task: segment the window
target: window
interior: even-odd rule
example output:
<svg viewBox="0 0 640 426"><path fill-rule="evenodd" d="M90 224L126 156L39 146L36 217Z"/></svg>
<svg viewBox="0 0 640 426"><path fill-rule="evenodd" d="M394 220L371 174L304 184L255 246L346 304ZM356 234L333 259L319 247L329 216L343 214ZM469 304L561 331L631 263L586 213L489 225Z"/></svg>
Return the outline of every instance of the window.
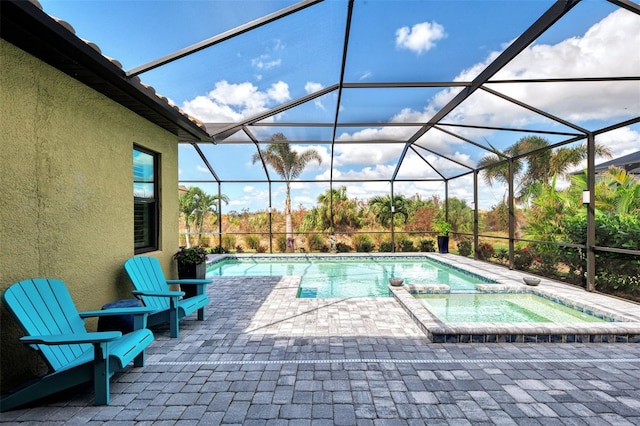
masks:
<svg viewBox="0 0 640 426"><path fill-rule="evenodd" d="M134 251L136 254L158 250L159 230L158 173L158 154L136 146L134 146L133 153L133 173L134 213Z"/></svg>

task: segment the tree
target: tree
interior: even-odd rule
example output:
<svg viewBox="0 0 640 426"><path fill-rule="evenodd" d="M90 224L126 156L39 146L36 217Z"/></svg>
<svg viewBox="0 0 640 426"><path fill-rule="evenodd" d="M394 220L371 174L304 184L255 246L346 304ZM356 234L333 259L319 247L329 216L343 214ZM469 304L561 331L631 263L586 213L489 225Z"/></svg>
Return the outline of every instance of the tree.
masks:
<svg viewBox="0 0 640 426"><path fill-rule="evenodd" d="M504 161L505 157L516 157L520 152L520 145L517 143L506 149L502 152L494 148L494 151L500 152L501 156L497 154L485 154L477 164L477 168L482 169L482 173L485 183L492 186L495 181L508 185L510 178L508 162ZM521 161L517 160L514 160L514 170L513 168L514 178L520 174L523 165Z"/></svg>
<svg viewBox="0 0 640 426"><path fill-rule="evenodd" d="M340 188L327 190L325 193L319 195L317 199L319 206L314 208L316 216L317 228L324 230L330 229L332 231L336 231L332 228L356 228L360 226L360 215L357 200L352 200L347 197L346 186L341 186Z"/></svg>
<svg viewBox="0 0 640 426"><path fill-rule="evenodd" d="M408 231L422 231L431 230L436 216L440 208L441 203L439 198L437 195L433 195L429 200L423 200L419 197L411 203L409 214L409 219L405 228Z"/></svg>
<svg viewBox="0 0 640 426"><path fill-rule="evenodd" d="M560 225L569 208L569 201L566 196L566 192L556 190L556 177L554 176L550 185L542 184L536 185L533 194L533 198L532 205L528 212L528 222L525 228L526 233L524 238L542 241L557 241L558 238L562 238L562 231Z"/></svg>
<svg viewBox="0 0 640 426"><path fill-rule="evenodd" d="M403 223L406 223L408 219L408 206L410 202L407 198L401 195L394 196L392 202L391 195L386 195L384 196L375 196L369 199L368 203L375 216L377 222L384 227L389 227L393 219L395 221L395 215L400 215L403 219Z"/></svg>
<svg viewBox="0 0 640 426"><path fill-rule="evenodd" d="M197 240L196 244L200 246L201 238L201 233L203 232L205 217L211 217L216 219L212 223L217 223L220 214L218 207L219 200L228 205L229 199L226 195L222 194L220 196L216 195L209 195L203 192L202 196L197 199L196 211L194 216L194 220L197 231Z"/></svg>
<svg viewBox="0 0 640 426"><path fill-rule="evenodd" d="M194 220L194 218L196 207L196 202L195 197L199 196L202 191L199 187L193 187L189 188L187 192L179 195L179 211L183 216L185 224L186 235L185 236L186 243L186 247L191 247L190 240L191 224Z"/></svg>
<svg viewBox="0 0 640 426"><path fill-rule="evenodd" d="M252 160L253 164L262 160L266 164L272 167L275 172L285 180L286 186L285 212L285 230L287 241L287 251L293 251L293 229L291 211L291 197L290 193L292 180L297 178L304 170L308 163L314 160L321 164L322 159L319 153L315 150L310 148L300 152L291 149L291 147L286 138L282 133L276 133L271 138L272 143L268 145L266 149L253 155Z"/></svg>
<svg viewBox="0 0 640 426"><path fill-rule="evenodd" d="M492 206L491 210L487 211L485 215L485 230L489 231L508 232L509 215L507 203L503 200L496 205Z"/></svg>
<svg viewBox="0 0 640 426"><path fill-rule="evenodd" d="M554 176L566 177L569 170L578 165L587 157L587 149L586 145L574 147L562 147L555 149L548 148L549 140L536 136L527 136L522 138L502 152L502 156L495 154L486 154L478 163L478 168L483 168L482 173L485 181L489 186L496 182L508 184L510 178L508 162L504 161L504 157L514 158L513 163L513 180L517 199L521 201L528 200L536 189L535 185L539 183L549 185ZM611 157L611 151L601 145L596 145L596 154L605 157ZM520 156L529 152L534 152L530 155Z"/></svg>
<svg viewBox="0 0 640 426"><path fill-rule="evenodd" d="M203 229L204 221L207 216L213 215L219 219L218 200L228 203L229 199L227 195L210 195L205 192L199 187L190 187L187 192L179 196L179 210L184 216L185 224L185 228L187 232L186 239L186 246L190 248L190 239L191 225L193 224L197 233L197 238L196 245L200 245L200 239Z"/></svg>
<svg viewBox="0 0 640 426"><path fill-rule="evenodd" d="M468 232L472 230L473 218L473 209L469 206L465 200L459 199L451 196L448 201L448 221L451 225L451 231L455 233L458 232ZM439 221L445 220L445 210L443 206L438 212L435 219Z"/></svg>
<svg viewBox="0 0 640 426"><path fill-rule="evenodd" d="M640 184L629 173L622 169L615 167L611 167L607 172L598 176L595 189L596 207L604 211L621 215L628 214L640 215ZM575 194L573 198L578 199L582 191L587 189L587 175L585 173L572 176L572 187Z"/></svg>

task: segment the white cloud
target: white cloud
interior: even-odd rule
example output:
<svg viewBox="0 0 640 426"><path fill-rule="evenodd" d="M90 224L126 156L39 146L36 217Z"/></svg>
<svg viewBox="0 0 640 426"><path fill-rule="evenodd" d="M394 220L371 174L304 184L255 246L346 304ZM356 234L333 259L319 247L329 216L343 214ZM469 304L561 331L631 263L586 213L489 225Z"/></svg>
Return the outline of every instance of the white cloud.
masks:
<svg viewBox="0 0 640 426"><path fill-rule="evenodd" d="M359 78L360 81L365 80L373 76L373 73L370 71L366 71L362 73Z"/></svg>
<svg viewBox="0 0 640 426"><path fill-rule="evenodd" d="M309 94L322 90L325 87L320 83L308 81L305 85L304 90L305 88L306 93Z"/></svg>
<svg viewBox="0 0 640 426"><path fill-rule="evenodd" d="M564 77L608 77L640 75L640 30L640 17L621 8L594 25L582 36L572 37L555 44L535 44L527 48L510 63L497 73L494 80L522 79L538 79ZM637 82L586 82L582 83L516 84L503 84L490 86L494 89L572 122L580 123L589 120L611 120L618 117L628 117L637 115L639 108L639 92ZM534 120L547 121L540 116L536 116L488 94L477 92L448 117L458 122L465 121L477 124L504 125L523 125ZM498 56L499 52L492 52L485 60L460 73L454 80L459 81L469 81L475 77L492 61ZM444 91L442 97L451 98L451 91Z"/></svg>
<svg viewBox="0 0 640 426"><path fill-rule="evenodd" d="M360 164L368 165L373 164L382 164L398 159L405 144L368 144L364 142L363 143L343 144L336 144L334 147L334 166L340 166Z"/></svg>
<svg viewBox="0 0 640 426"><path fill-rule="evenodd" d="M339 177L346 180L361 180L384 179L390 179L395 169L395 165L387 165L377 164L374 166L370 166L357 170L350 170L337 173L334 169L334 177Z"/></svg>
<svg viewBox="0 0 640 426"><path fill-rule="evenodd" d="M268 70L276 67L281 65L282 61L281 59L273 59L268 55L265 54L251 60L252 66L261 70Z"/></svg>
<svg viewBox="0 0 640 426"><path fill-rule="evenodd" d="M367 200L377 195L384 196L390 194L390 184L387 182L364 182L360 183L340 183L347 187L347 193L349 198L357 198L361 200Z"/></svg>
<svg viewBox="0 0 640 426"><path fill-rule="evenodd" d="M251 65L255 68L262 70L269 70L278 67L282 64L282 59L278 58L274 59L271 53L264 53L255 58L251 59ZM273 46L267 49L270 52L276 52L284 50L285 47L283 41L279 39L272 40Z"/></svg>
<svg viewBox="0 0 640 426"><path fill-rule="evenodd" d="M277 102L283 103L291 99L288 84L281 81L273 84L270 89L268 89L267 93L269 97Z"/></svg>
<svg viewBox="0 0 640 426"><path fill-rule="evenodd" d="M406 156L399 170L398 177L406 179L416 178L435 178L439 179L441 177L434 170L434 168L444 174L445 176L459 173L470 170L458 164L437 155L421 153L424 160L413 151L409 151ZM473 165L469 155L456 152L450 158L464 164Z"/></svg>
<svg viewBox="0 0 640 426"><path fill-rule="evenodd" d="M280 81L271 85L266 91L260 91L258 87L249 82L234 84L223 80L216 83L214 89L205 96L199 96L189 101L185 101L181 109L205 122L235 122L254 115L266 110L275 103L281 103L290 99L289 87L287 83Z"/></svg>
<svg viewBox="0 0 640 426"><path fill-rule="evenodd" d="M285 45L283 41L280 39L274 39L273 42L273 46L272 50L275 51L281 51L285 49Z"/></svg>
<svg viewBox="0 0 640 426"><path fill-rule="evenodd" d="M236 209L248 208L252 211L263 210L267 208L268 206L269 195L268 190L263 190L249 185L243 187L241 191L233 191L229 192L229 187L223 187L223 193L229 196L230 200L228 205L223 204L223 211L238 210Z"/></svg>
<svg viewBox="0 0 640 426"><path fill-rule="evenodd" d="M466 176L452 181L449 187L449 197L455 197L459 199L466 200L468 205L471 206L474 199L473 188L473 179L470 174Z"/></svg>
<svg viewBox="0 0 640 426"><path fill-rule="evenodd" d="M329 167L331 159L329 151L327 147L322 145L291 145L291 150L300 153L304 152L308 149L312 149L316 151L320 156L322 160L322 164L318 166L318 162L314 160L308 163L304 171L312 171L321 168Z"/></svg>
<svg viewBox="0 0 640 426"><path fill-rule="evenodd" d="M319 91L323 89L325 87L320 83L308 81L305 85L304 89L307 94L311 94ZM321 101L322 97L319 98L316 98L314 101L315 106L320 109L324 111L327 110Z"/></svg>
<svg viewBox="0 0 640 426"><path fill-rule="evenodd" d="M535 44L529 47L496 75L494 79L516 79L530 78L635 76L640 75L640 51L636 48L640 43L640 17L621 9L611 14L591 27L583 36L573 37L554 44ZM610 120L638 115L640 95L637 82L588 82L584 83L542 84L500 84L491 87L501 92L570 121L581 123L588 120ZM519 107L483 91L479 91L450 113L446 121L470 124L498 126L525 126L533 122L550 124L551 120ZM438 92L422 110L403 109L392 118L392 122L428 122L439 108L447 104L461 89L452 88ZM341 134L339 140L378 140L404 138L414 133L417 128L371 128L348 134ZM420 139L420 143L424 143L437 152L451 154L460 141L431 130ZM501 53L492 51L484 61L464 70L456 77L454 81L471 81ZM490 131L468 129L459 131L462 136L477 139L487 135ZM410 35L426 34L428 31L411 31L406 26L398 35L409 44ZM371 158L371 153L363 153L361 159Z"/></svg>
<svg viewBox="0 0 640 426"><path fill-rule="evenodd" d="M297 196L292 195L292 208L294 209L301 205L307 208L311 208L315 206L317 203L317 198L303 195Z"/></svg>
<svg viewBox="0 0 640 426"><path fill-rule="evenodd" d="M198 165L197 167L196 165L196 170L202 173L210 174L210 172L206 167Z"/></svg>
<svg viewBox="0 0 640 426"><path fill-rule="evenodd" d="M596 137L596 143L604 146L610 149L612 153L612 157L616 158L630 154L639 150L640 148L640 133L628 127L624 127L605 133L601 134Z"/></svg>
<svg viewBox="0 0 640 426"><path fill-rule="evenodd" d="M443 26L435 22L425 22L416 24L411 29L407 26L400 28L396 31L396 46L400 48L409 50L421 54L431 49L435 46L435 42L447 36Z"/></svg>

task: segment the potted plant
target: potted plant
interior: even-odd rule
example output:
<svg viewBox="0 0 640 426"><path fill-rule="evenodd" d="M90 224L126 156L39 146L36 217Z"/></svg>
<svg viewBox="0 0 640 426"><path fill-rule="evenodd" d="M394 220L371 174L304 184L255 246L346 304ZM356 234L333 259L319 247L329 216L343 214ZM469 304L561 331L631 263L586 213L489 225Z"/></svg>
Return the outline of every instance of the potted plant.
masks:
<svg viewBox="0 0 640 426"><path fill-rule="evenodd" d="M449 235L451 228L451 224L446 221L442 220L434 223L434 229L438 234L437 238L437 242L439 253L448 253Z"/></svg>
<svg viewBox="0 0 640 426"><path fill-rule="evenodd" d="M202 247L197 246L193 247L181 247L172 257L177 261L178 269L178 275L179 279L205 279L206 275L206 267L207 251ZM194 286L181 286L181 290L186 292L185 298L196 293Z"/></svg>

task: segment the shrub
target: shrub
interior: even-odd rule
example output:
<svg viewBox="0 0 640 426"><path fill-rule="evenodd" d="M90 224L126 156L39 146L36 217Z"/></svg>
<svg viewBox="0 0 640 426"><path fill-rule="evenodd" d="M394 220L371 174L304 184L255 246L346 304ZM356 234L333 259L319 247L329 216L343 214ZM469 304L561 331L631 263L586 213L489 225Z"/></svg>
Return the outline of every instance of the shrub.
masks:
<svg viewBox="0 0 640 426"><path fill-rule="evenodd" d="M282 234L281 234L276 237L276 246L278 251L282 253L286 252L287 248L287 240L286 235Z"/></svg>
<svg viewBox="0 0 640 426"><path fill-rule="evenodd" d="M500 248L496 253L495 255L496 259L502 262L505 262L509 260L509 253L508 249L502 248Z"/></svg>
<svg viewBox="0 0 640 426"><path fill-rule="evenodd" d="M228 253L228 250L227 250L221 246L217 246L212 248L211 247L210 252L213 254L221 254Z"/></svg>
<svg viewBox="0 0 640 426"><path fill-rule="evenodd" d="M478 259L483 260L487 260L494 256L494 251L493 247L490 243L484 242L480 242L476 250L477 251Z"/></svg>
<svg viewBox="0 0 640 426"><path fill-rule="evenodd" d="M250 250L257 250L260 244L260 237L257 235L250 234L252 235L246 235L244 238L245 242Z"/></svg>
<svg viewBox="0 0 640 426"><path fill-rule="evenodd" d="M259 253L266 253L267 250L265 246L261 245L260 245L256 248L256 252Z"/></svg>
<svg viewBox="0 0 640 426"><path fill-rule="evenodd" d="M597 251L596 256L596 288L600 291L616 294L622 293L637 300L640 293L640 281L638 271L640 267L640 260L637 255L629 255ZM640 215L634 214L626 214L601 213L596 210L596 246L620 248L634 250L640 250ZM572 217L566 217L563 221L570 243L579 244L584 244L586 240L586 215L581 215ZM570 264L575 274L583 274L583 269L586 265L585 256L583 250L574 250L572 259L567 259L570 250L563 248L562 255L566 263Z"/></svg>
<svg viewBox="0 0 640 426"><path fill-rule="evenodd" d="M324 245L324 239L322 235L318 234L310 234L307 238L307 242L309 251L322 251Z"/></svg>
<svg viewBox="0 0 640 426"><path fill-rule="evenodd" d="M236 239L235 235L227 234L226 234L222 236L222 246L227 252L232 248L236 246Z"/></svg>
<svg viewBox="0 0 640 426"><path fill-rule="evenodd" d="M336 246L337 252L341 253L348 252L353 250L353 247L352 247L345 243L341 242L337 242Z"/></svg>
<svg viewBox="0 0 640 426"><path fill-rule="evenodd" d="M416 250L414 246L413 241L405 237L402 237L398 242L398 246L401 252L412 252L416 251Z"/></svg>
<svg viewBox="0 0 640 426"><path fill-rule="evenodd" d="M557 276L558 272L556 265L557 263L557 254L560 250L564 250L556 246L548 244L537 244L534 251L535 267L537 272L544 276L549 276L553 277Z"/></svg>
<svg viewBox="0 0 640 426"><path fill-rule="evenodd" d="M534 260L534 255L530 251L528 247L516 249L514 253L514 265L515 269L523 271L527 271L531 266Z"/></svg>
<svg viewBox="0 0 640 426"><path fill-rule="evenodd" d="M352 237L352 242L357 252L370 252L374 250L374 245L370 236L365 234L357 234Z"/></svg>
<svg viewBox="0 0 640 426"><path fill-rule="evenodd" d="M422 252L435 252L435 241L431 239L423 239L419 241L420 251Z"/></svg>
<svg viewBox="0 0 640 426"><path fill-rule="evenodd" d="M457 246L459 255L467 257L472 254L472 245L470 241L468 240L463 240L459 242L458 242Z"/></svg>
<svg viewBox="0 0 640 426"><path fill-rule="evenodd" d="M379 246L379 252L392 252L393 250L393 246L391 242L389 241L382 241Z"/></svg>
<svg viewBox="0 0 640 426"><path fill-rule="evenodd" d="M243 247L241 245L237 245L236 248L236 252L239 253L243 253L244 251Z"/></svg>
<svg viewBox="0 0 640 426"><path fill-rule="evenodd" d="M599 291L604 291L615 294L625 293L636 300L640 300L640 275L636 274L630 275L622 275L616 271L607 270L603 268L603 270L598 270L596 278L596 286ZM622 255L613 265L620 267L623 271L626 267L632 268L636 271L640 270L640 260L633 259L633 256L626 256ZM605 261L603 259L599 261Z"/></svg>

